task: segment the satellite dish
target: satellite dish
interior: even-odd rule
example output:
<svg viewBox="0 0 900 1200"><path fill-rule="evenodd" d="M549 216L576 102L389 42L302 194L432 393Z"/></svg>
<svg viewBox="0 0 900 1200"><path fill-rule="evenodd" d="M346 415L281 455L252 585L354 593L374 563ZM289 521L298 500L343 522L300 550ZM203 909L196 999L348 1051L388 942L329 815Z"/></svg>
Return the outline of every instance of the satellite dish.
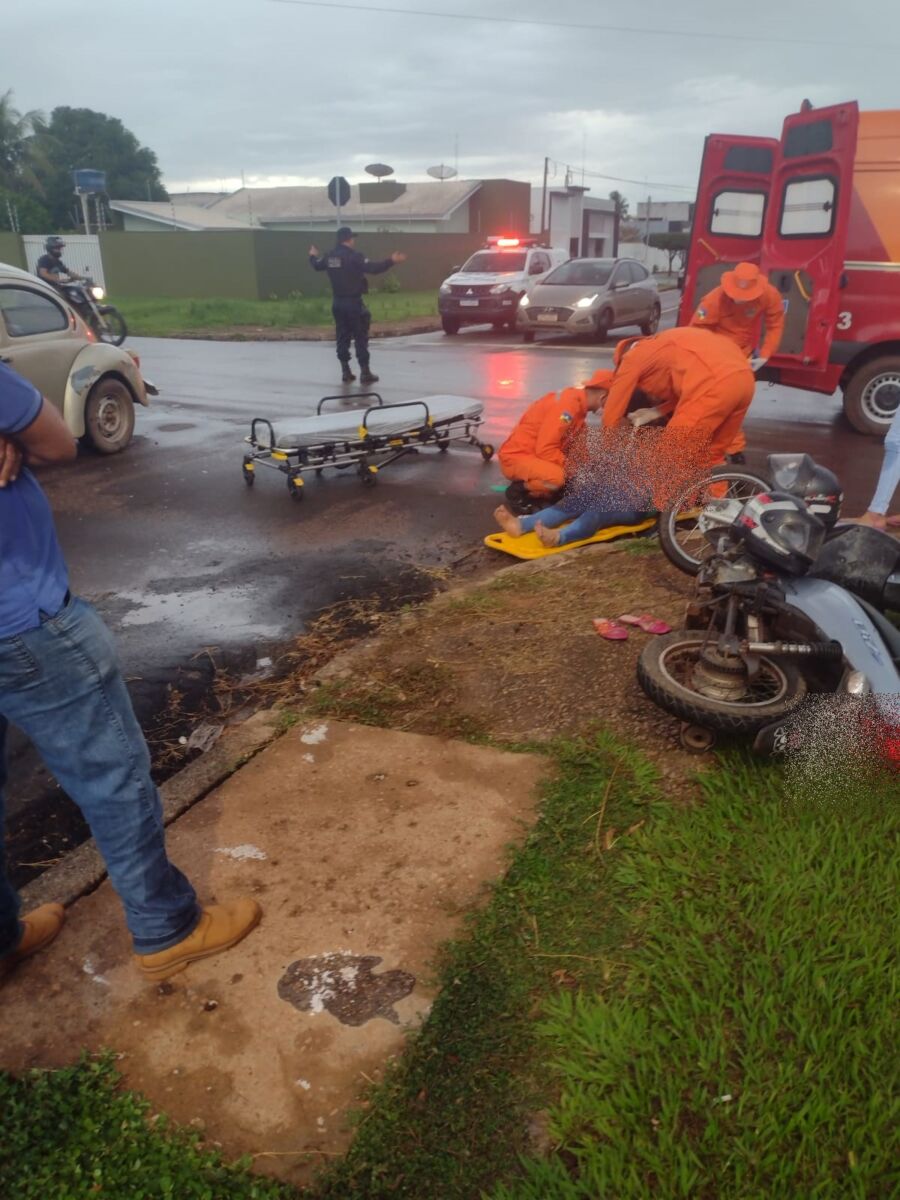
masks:
<svg viewBox="0 0 900 1200"><path fill-rule="evenodd" d="M443 181L453 178L459 173L455 168L441 164L436 166L429 167L426 173L431 177Z"/></svg>
<svg viewBox="0 0 900 1200"><path fill-rule="evenodd" d="M382 163L374 163L365 167L365 172L379 179L392 175L394 172L394 168Z"/></svg>

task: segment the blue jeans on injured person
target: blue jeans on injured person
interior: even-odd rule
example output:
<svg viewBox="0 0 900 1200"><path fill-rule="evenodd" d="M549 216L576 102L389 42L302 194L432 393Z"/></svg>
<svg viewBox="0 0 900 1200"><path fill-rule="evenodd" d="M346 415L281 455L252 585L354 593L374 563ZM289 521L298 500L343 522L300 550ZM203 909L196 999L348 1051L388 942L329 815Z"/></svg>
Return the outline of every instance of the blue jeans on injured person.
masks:
<svg viewBox="0 0 900 1200"><path fill-rule="evenodd" d="M900 483L900 407L897 408L885 439L884 457L875 494L869 506L870 511L884 515L888 513L891 503Z"/></svg>
<svg viewBox="0 0 900 1200"><path fill-rule="evenodd" d="M160 797L150 775L149 754L118 665L112 636L92 607L78 598L71 598L56 616L17 636L0 639L0 832L4 829L5 741L7 722L15 724L28 736L54 776L84 814L107 866L109 877L123 905L136 953L152 953L176 944L191 932L201 916L193 886L167 858ZM14 949L21 935L18 897L7 879L0 836L0 955Z"/></svg>
<svg viewBox="0 0 900 1200"><path fill-rule="evenodd" d="M590 508L575 516L562 505L547 507L536 513L520 517L520 525L523 534L533 531L538 523L548 528L557 528L567 522L572 522L561 532L559 545L565 545L591 537L601 529L622 525L636 525L646 518L646 514L635 510L618 510Z"/></svg>

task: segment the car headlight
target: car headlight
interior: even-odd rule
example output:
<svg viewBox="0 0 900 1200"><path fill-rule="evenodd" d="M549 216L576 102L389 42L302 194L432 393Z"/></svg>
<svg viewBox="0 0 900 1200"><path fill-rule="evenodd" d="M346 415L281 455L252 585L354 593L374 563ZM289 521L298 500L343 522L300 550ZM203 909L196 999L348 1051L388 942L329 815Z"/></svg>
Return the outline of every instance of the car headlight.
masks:
<svg viewBox="0 0 900 1200"><path fill-rule="evenodd" d="M93 286L91 289L91 293L95 300L100 300L104 299L106 294L104 288L100 286Z"/></svg>
<svg viewBox="0 0 900 1200"><path fill-rule="evenodd" d="M530 300L527 293L520 298L519 307L528 307L530 303Z"/></svg>
<svg viewBox="0 0 900 1200"><path fill-rule="evenodd" d="M588 297L583 297L577 301L575 307L581 309L590 307L595 303L598 298L598 294L594 294Z"/></svg>
<svg viewBox="0 0 900 1200"><path fill-rule="evenodd" d="M445 295L449 295L451 292L451 286L446 283L442 283L439 289L439 293Z"/></svg>
<svg viewBox="0 0 900 1200"><path fill-rule="evenodd" d="M502 294L510 290L509 285L505 283L501 283L494 286L490 289L490 293L496 295Z"/></svg>

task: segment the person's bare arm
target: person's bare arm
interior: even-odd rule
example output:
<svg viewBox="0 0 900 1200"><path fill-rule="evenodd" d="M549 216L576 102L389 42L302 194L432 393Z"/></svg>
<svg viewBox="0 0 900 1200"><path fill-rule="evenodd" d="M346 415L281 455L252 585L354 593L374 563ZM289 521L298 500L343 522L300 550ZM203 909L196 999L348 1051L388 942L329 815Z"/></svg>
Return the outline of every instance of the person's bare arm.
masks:
<svg viewBox="0 0 900 1200"><path fill-rule="evenodd" d="M11 482L15 482L18 476L22 461L23 455L19 446L10 438L0 435L0 489L4 488Z"/></svg>
<svg viewBox="0 0 900 1200"><path fill-rule="evenodd" d="M76 442L58 411L51 403L44 399L37 416L25 429L17 432L12 439L22 448L27 465L50 465L68 462L74 460L77 454Z"/></svg>

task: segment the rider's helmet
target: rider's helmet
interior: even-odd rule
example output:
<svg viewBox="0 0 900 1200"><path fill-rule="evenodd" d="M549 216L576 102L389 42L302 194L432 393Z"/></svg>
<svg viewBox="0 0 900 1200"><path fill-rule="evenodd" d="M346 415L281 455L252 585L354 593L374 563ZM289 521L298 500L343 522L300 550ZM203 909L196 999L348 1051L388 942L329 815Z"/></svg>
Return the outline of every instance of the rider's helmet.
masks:
<svg viewBox="0 0 900 1200"><path fill-rule="evenodd" d="M805 454L775 454L768 457L769 472L775 489L801 498L809 509L823 521L827 530L833 529L838 519L843 498L841 485L836 475L829 469L815 462L810 455Z"/></svg>
<svg viewBox="0 0 900 1200"><path fill-rule="evenodd" d="M774 491L754 496L745 503L734 526L753 557L781 571L796 575L804 575L815 560L824 542L826 531L824 523L808 509L801 499L786 492Z"/></svg>
<svg viewBox="0 0 900 1200"><path fill-rule="evenodd" d="M65 244L64 240L58 235L51 235L45 241L45 250L56 257L60 257Z"/></svg>

